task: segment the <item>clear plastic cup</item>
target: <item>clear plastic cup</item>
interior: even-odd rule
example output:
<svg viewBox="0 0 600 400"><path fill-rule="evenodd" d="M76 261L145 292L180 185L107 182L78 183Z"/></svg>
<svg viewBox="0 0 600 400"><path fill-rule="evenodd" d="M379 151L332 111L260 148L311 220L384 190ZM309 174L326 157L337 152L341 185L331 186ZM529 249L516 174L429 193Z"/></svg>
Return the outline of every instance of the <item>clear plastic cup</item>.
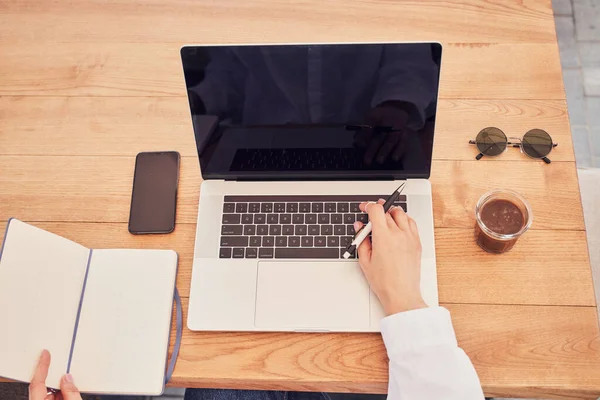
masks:
<svg viewBox="0 0 600 400"><path fill-rule="evenodd" d="M528 230L532 223L533 217L529 203L518 193L510 190L493 190L483 195L479 200L476 206L475 212L476 216L475 235L477 244L485 251L493 253L503 253L510 250L514 245L520 236Z"/></svg>

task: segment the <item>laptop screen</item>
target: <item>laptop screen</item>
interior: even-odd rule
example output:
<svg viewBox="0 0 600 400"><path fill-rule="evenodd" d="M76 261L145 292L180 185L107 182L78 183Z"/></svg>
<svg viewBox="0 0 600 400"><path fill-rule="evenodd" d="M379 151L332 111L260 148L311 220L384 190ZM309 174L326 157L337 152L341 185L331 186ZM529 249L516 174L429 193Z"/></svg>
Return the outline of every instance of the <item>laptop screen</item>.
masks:
<svg viewBox="0 0 600 400"><path fill-rule="evenodd" d="M390 44L252 45L244 46L191 46L182 48L181 53L190 108L203 179L267 180L272 179L389 179L428 178L430 173L441 55L441 45L437 43L396 43Z"/></svg>

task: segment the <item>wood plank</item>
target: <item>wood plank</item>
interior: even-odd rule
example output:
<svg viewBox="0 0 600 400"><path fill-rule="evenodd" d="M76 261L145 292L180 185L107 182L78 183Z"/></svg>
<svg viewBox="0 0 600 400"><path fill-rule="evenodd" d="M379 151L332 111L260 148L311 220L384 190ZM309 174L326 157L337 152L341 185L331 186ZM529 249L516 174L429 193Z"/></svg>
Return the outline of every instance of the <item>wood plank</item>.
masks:
<svg viewBox="0 0 600 400"><path fill-rule="evenodd" d="M17 217L25 220L36 221L127 222L129 209L135 157L0 156L0 215ZM534 217L532 229L552 229L581 230L585 229L574 163L561 162L547 165L533 160L504 162L452 161L437 160L433 163L432 176L435 227L470 228L474 226L474 207L481 195L493 188L512 189L523 194L531 204ZM200 178L197 157L182 157L177 214L177 222L196 223ZM527 177L520 180L514 177Z"/></svg>
<svg viewBox="0 0 600 400"><path fill-rule="evenodd" d="M196 156L196 150L187 100L182 97L141 98L121 97L19 97L0 97L0 154L32 155L136 155L142 143L145 151L173 149L186 156ZM448 99L439 101L434 151L434 159L459 160L473 160L477 152L476 147L467 145L468 140L475 137L478 131L487 126L498 126L509 136L521 136L528 130L534 128L546 129L560 145L552 154L552 161L574 161L566 105L563 100L466 100ZM529 159L516 149L510 149L501 156L501 161Z"/></svg>
<svg viewBox="0 0 600 400"><path fill-rule="evenodd" d="M600 394L600 343L595 307L572 307L449 305L459 344L471 358L487 396L558 398L591 398ZM255 389L346 392L370 392L385 393L387 389L387 358L380 334L268 333L195 332L184 329L180 356L170 385L181 387L234 388ZM187 314L187 299L184 299L184 319Z"/></svg>
<svg viewBox="0 0 600 400"><path fill-rule="evenodd" d="M513 250L503 255L492 255L481 250L474 242L472 229L437 228L435 232L440 302L446 303L561 305L595 306L594 290L590 272L585 233L581 231L531 231L522 237ZM144 248L173 249L179 253L179 264L177 285L182 296L188 298L190 290L196 224L179 224L172 235L130 235L126 223L93 223L33 222L34 225L73 240L91 248ZM6 219L0 220L0 244L4 232Z"/></svg>
<svg viewBox="0 0 600 400"><path fill-rule="evenodd" d="M185 96L185 87L179 53L180 43L54 43L50 46L39 41L25 45L20 43L0 42L0 54L4 54L0 62L0 95L131 96ZM557 48L556 44L463 44L445 45L441 75L440 98L488 99L565 99Z"/></svg>
<svg viewBox="0 0 600 400"><path fill-rule="evenodd" d="M247 2L224 1L203 3L187 0L174 0L167 3L159 0L145 1L107 1L43 2L32 0L3 2L0 17L0 39L12 43L25 42L129 42L144 43L160 41L178 43L223 43L270 42L275 36L279 42L342 41L368 41L387 40L410 41L439 40L458 42L510 43L555 41L552 8L549 0L529 0L521 1L503 0L484 2L474 0L460 1L401 1L365 0L348 3L343 1L299 1L275 3L263 0Z"/></svg>

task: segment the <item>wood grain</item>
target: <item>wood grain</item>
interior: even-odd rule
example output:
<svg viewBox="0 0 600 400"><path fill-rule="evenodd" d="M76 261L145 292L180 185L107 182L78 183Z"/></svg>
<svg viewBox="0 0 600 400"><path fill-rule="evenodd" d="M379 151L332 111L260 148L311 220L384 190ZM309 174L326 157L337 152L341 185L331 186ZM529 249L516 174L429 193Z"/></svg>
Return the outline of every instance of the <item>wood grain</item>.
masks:
<svg viewBox="0 0 600 400"><path fill-rule="evenodd" d="M54 96L58 95L73 96L185 96L185 88L179 52L180 44L174 43L54 43L50 46L36 42L26 45L0 41L0 54L4 54L0 66L0 95ZM565 99L560 65L554 62L558 57L558 47L554 44L476 44L449 44L444 50L439 94L440 98L489 99Z"/></svg>
<svg viewBox="0 0 600 400"><path fill-rule="evenodd" d="M544 398L589 398L600 393L600 342L594 307L557 307L490 305L448 305L452 315L459 344L473 361L486 395L500 396L529 393ZM333 391L374 392L384 393L387 388L387 358L380 334L249 333L195 332L184 329L181 351L171 385L183 387L239 388L252 389L277 389L317 391L325 385Z"/></svg>
<svg viewBox="0 0 600 400"><path fill-rule="evenodd" d="M591 278L585 233L581 231L531 231L524 235L509 253L502 255L492 255L481 250L474 242L472 229L436 228L435 232L439 294L441 303L510 304L596 306ZM91 223L33 222L34 225L73 240L89 248L148 248L173 249L179 253L179 263L177 284L182 297L189 297L196 224L178 224L172 235L130 235L126 223ZM5 221L0 221L0 244L4 231Z"/></svg>
<svg viewBox="0 0 600 400"><path fill-rule="evenodd" d="M160 0L138 1L103 0L59 2L43 2L32 0L3 2L0 17L0 37L9 42L84 42L101 43L106 41L139 43L160 42L183 43L238 43L255 42L368 41L396 40L401 41L445 40L455 42L494 43L498 42L511 43L536 42L554 43L555 39L551 1L526 0L517 2L509 0L486 1L468 0L462 1L420 0L406 1L364 0L348 2L338 0L278 2L255 0L250 3L228 0L216 2L199 2L191 0L173 0L166 3Z"/></svg>
<svg viewBox="0 0 600 400"><path fill-rule="evenodd" d="M0 156L0 215L11 216L33 221L127 222L128 218L135 157ZM432 176L435 227L470 228L474 226L474 209L479 197L489 190L499 187L518 191L524 195L531 204L534 217L533 229L551 229L584 230L584 224L574 163L554 163L546 166L542 161L505 162L452 161L438 160L433 163ZM197 157L182 157L182 163L177 212L177 222L196 223L199 189L201 181ZM514 177L527 177L520 180Z"/></svg>
<svg viewBox="0 0 600 400"><path fill-rule="evenodd" d="M197 156L187 101L184 97L141 98L121 97L98 98L86 97L21 97L7 96L0 98L0 154L29 155L134 155L142 148L147 151L173 149L186 156ZM434 159L459 160L473 160L477 152L476 147L467 145L468 140L474 138L481 129L487 126L497 126L510 136L522 136L528 129L539 128L547 130L560 145L551 154L552 161L574 161L566 104L563 100L447 100L439 100L434 151ZM510 149L501 155L500 160L530 160L517 149Z"/></svg>

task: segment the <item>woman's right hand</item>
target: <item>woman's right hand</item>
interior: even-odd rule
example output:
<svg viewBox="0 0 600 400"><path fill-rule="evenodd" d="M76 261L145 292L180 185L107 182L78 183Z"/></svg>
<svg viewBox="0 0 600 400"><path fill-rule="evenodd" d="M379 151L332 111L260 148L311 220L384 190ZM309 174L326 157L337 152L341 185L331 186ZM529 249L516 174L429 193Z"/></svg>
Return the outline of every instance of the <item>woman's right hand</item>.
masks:
<svg viewBox="0 0 600 400"><path fill-rule="evenodd" d="M421 296L420 287L421 245L416 222L411 218L399 207L395 207L386 214L383 210L382 199L377 203L361 203L360 208L363 212L367 212L372 226L372 240L366 238L358 249L359 263L372 289L379 299L387 316L400 312L427 307ZM359 230L363 223L355 222L355 230Z"/></svg>

